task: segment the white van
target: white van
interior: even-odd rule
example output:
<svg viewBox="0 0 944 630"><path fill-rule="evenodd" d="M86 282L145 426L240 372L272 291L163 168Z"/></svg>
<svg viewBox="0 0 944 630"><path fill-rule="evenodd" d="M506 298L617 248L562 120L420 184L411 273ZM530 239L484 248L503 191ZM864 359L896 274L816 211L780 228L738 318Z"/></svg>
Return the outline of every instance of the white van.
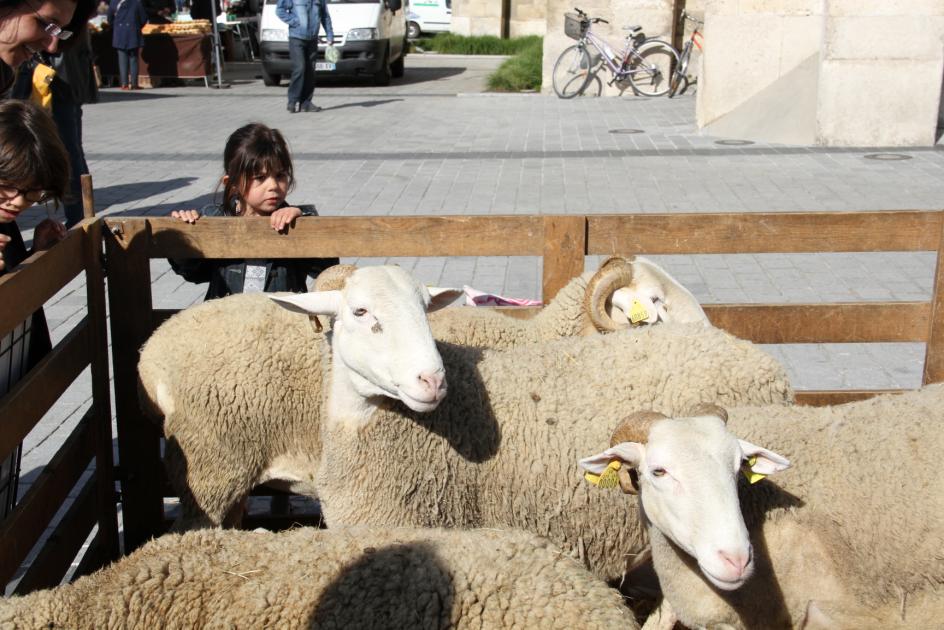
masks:
<svg viewBox="0 0 944 630"><path fill-rule="evenodd" d="M347 76L372 78L376 85L388 85L391 77L401 77L404 72L404 61L408 50L406 36L406 13L402 8L402 0L327 0L334 33L334 44L341 54L337 63L327 62L323 56L327 43L323 27L319 35L319 47L315 69L318 76ZM291 73L288 43L288 25L276 16L276 0L265 0L260 21L260 48L263 80L266 86L278 86L283 76L287 78Z"/></svg>
<svg viewBox="0 0 944 630"><path fill-rule="evenodd" d="M411 0L408 7L407 20L407 31L409 39L415 39L426 33L449 32L451 27L451 6L452 0Z"/></svg>

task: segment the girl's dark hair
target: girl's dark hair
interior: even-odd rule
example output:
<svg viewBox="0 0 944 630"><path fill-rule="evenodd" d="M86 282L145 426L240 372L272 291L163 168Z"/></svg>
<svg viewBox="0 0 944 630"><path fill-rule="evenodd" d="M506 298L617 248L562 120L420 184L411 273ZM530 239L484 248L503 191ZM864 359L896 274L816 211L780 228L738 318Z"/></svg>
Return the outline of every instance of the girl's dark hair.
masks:
<svg viewBox="0 0 944 630"><path fill-rule="evenodd" d="M69 164L68 155L52 119L45 111L30 101L14 100L0 101L0 179L24 190L43 190L56 200L62 200L68 187L69 175Z"/></svg>
<svg viewBox="0 0 944 630"><path fill-rule="evenodd" d="M294 184L293 166L287 145L281 133L261 123L250 123L238 129L229 136L224 151L224 172L228 179L223 189L223 208L238 212L236 201L240 193L247 191L252 178L258 175L285 173L288 177L290 189Z"/></svg>

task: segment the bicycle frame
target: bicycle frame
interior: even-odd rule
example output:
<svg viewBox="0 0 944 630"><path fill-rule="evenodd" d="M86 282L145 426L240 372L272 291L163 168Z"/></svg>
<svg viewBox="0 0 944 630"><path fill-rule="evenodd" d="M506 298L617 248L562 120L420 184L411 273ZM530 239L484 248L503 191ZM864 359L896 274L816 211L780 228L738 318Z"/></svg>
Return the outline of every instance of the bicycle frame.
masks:
<svg viewBox="0 0 944 630"><path fill-rule="evenodd" d="M619 51L613 50L609 43L593 32L591 26L587 30L584 36L579 42L585 46L589 43L597 50L603 62L613 75L611 82L623 80L641 71L651 71L655 68L649 65L641 66L638 63L632 67L627 67L630 60L634 59L644 64L643 58L639 56L637 47L632 39L631 35L627 37L623 48ZM612 57L618 55L619 65L618 67Z"/></svg>

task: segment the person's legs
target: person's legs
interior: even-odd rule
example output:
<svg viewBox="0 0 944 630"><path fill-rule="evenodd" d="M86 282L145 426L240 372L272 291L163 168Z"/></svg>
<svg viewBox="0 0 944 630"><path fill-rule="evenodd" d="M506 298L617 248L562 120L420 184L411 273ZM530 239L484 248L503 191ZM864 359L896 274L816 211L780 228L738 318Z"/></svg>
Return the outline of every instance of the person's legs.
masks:
<svg viewBox="0 0 944 630"><path fill-rule="evenodd" d="M296 111L304 88L306 72L307 60L305 40L297 38L289 38L289 52L292 69L288 89L288 110L292 112Z"/></svg>
<svg viewBox="0 0 944 630"><path fill-rule="evenodd" d="M317 59L317 52L318 48L317 39L306 41L305 60L305 76L304 89L300 99L300 103L310 103L315 86L315 66Z"/></svg>
<svg viewBox="0 0 944 630"><path fill-rule="evenodd" d="M130 89L135 90L139 88L138 80L139 76L138 57L138 48L133 50L129 51L130 77Z"/></svg>
<svg viewBox="0 0 944 630"><path fill-rule="evenodd" d="M127 89L128 83L128 69L129 62L128 51L120 49L117 49L119 72L119 78L121 89Z"/></svg>
<svg viewBox="0 0 944 630"><path fill-rule="evenodd" d="M57 83L54 89L54 97L52 115L60 136L68 153L70 165L70 179L68 193L64 206L66 227L69 228L81 221L84 215L81 191L81 175L89 172L87 166L82 145L82 108L71 96L67 90L65 94L58 94L60 85L67 88L64 84Z"/></svg>

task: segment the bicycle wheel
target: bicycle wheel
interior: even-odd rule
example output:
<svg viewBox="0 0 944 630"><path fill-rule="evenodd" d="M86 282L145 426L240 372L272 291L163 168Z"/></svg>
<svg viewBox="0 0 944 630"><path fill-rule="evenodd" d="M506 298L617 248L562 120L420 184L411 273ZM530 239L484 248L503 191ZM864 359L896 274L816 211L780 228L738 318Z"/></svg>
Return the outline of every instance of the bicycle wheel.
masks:
<svg viewBox="0 0 944 630"><path fill-rule="evenodd" d="M583 91L590 79L591 59L585 48L579 45L573 45L563 51L556 62L552 72L552 83L555 93L562 99L574 98Z"/></svg>
<svg viewBox="0 0 944 630"><path fill-rule="evenodd" d="M691 46L689 42L685 47L680 57L676 68L672 75L668 97L671 98L680 93L683 83L687 83L687 77L686 73L691 54Z"/></svg>
<svg viewBox="0 0 944 630"><path fill-rule="evenodd" d="M653 97L665 95L669 90L673 69L678 61L678 53L668 44L660 40L647 40L636 50L630 53L628 80L636 93L644 96Z"/></svg>

